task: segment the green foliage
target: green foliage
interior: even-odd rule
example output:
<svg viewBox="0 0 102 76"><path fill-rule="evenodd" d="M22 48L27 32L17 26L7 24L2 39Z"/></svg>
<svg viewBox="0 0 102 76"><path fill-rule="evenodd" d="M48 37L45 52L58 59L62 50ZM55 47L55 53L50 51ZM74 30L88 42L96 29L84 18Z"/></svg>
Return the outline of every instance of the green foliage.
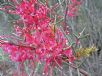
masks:
<svg viewBox="0 0 102 76"><path fill-rule="evenodd" d="M9 55L5 54L4 53L0 47L0 61L8 61L8 56Z"/></svg>

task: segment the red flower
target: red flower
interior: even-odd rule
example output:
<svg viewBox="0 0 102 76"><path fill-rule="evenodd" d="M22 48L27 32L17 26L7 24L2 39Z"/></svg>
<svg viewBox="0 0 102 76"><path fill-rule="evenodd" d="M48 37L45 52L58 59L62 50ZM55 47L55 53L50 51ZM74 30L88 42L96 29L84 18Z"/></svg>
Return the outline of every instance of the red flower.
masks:
<svg viewBox="0 0 102 76"><path fill-rule="evenodd" d="M68 5L68 9L67 13L69 17L72 17L77 16L78 8L79 5L80 7L82 0L77 1L79 0L71 0L71 4Z"/></svg>
<svg viewBox="0 0 102 76"><path fill-rule="evenodd" d="M64 53L67 58L68 56L68 61L71 62L73 62L75 59L74 55L73 57L72 48L70 46L68 49L64 50Z"/></svg>
<svg viewBox="0 0 102 76"><path fill-rule="evenodd" d="M36 0L33 0L35 1L32 0L32 1L30 2L26 1L22 1L21 3L16 6L16 12L19 16L20 14L21 19L22 17L23 22L27 24L28 25L35 25L39 26L40 21L45 20L47 17L48 8L45 6L39 3L38 4ZM34 1L33 2L33 3L31 2Z"/></svg>
<svg viewBox="0 0 102 76"><path fill-rule="evenodd" d="M9 54L10 59L13 61L19 62L23 62L27 60L35 60L35 62L43 62L47 65L43 68L45 68L45 73L48 68L46 68L50 65L54 67L54 66L58 65L60 67L62 62L63 62L62 56L65 55L69 60L70 62L74 61L72 60L73 56L72 54L72 50L73 49L69 48L66 50L62 50L65 48L69 46L67 44L66 46L67 40L64 36L62 31L58 28L57 27L53 30L51 27L53 26L49 24L51 23L50 20L51 20L49 16L47 15L48 13L48 8L47 6L37 2L37 0L26 1L24 0L22 2L16 5L16 9L15 10L16 14L20 16L21 21L22 21L23 24L20 28L18 25L14 26L14 30L17 37L21 39L19 40L15 39L19 42L15 43L12 41L12 43L6 42L8 43L1 43L1 46L5 52ZM73 8L75 6L72 6L70 10L71 13L71 15L73 11L77 11ZM74 2L73 0L72 4Z"/></svg>

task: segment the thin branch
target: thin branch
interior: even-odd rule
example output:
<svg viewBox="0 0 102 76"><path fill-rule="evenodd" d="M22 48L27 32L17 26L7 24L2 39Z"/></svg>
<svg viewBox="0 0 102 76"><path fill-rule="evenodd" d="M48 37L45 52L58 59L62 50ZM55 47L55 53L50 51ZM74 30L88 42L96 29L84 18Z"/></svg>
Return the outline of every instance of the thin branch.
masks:
<svg viewBox="0 0 102 76"><path fill-rule="evenodd" d="M89 76L89 74L84 70L79 68L79 72L85 76ZM77 67L74 65L70 63L63 61L63 62L67 64L71 67L77 70Z"/></svg>
<svg viewBox="0 0 102 76"><path fill-rule="evenodd" d="M16 46L20 47L29 48L33 50L35 50L37 48L30 46L17 44L11 42L5 41L1 41L0 39L0 44L7 44Z"/></svg>

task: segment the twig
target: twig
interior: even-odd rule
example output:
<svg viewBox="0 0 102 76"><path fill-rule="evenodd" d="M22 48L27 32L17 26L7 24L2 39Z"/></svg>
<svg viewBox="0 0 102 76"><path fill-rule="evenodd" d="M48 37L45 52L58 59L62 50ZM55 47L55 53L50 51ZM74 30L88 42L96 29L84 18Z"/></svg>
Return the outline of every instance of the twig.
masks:
<svg viewBox="0 0 102 76"><path fill-rule="evenodd" d="M87 72L82 69L79 69L79 72L85 76L89 76ZM77 67L73 65L70 65L72 68L77 69Z"/></svg>
<svg viewBox="0 0 102 76"><path fill-rule="evenodd" d="M89 76L89 74L84 70L79 68L79 72L85 76ZM63 62L67 64L71 67L77 70L77 67L74 65L70 63L68 63L64 61Z"/></svg>
<svg viewBox="0 0 102 76"><path fill-rule="evenodd" d="M6 42L0 40L0 44L7 44L16 46L20 47L29 48L33 50L35 50L35 47L24 45L17 44L10 42L6 41Z"/></svg>

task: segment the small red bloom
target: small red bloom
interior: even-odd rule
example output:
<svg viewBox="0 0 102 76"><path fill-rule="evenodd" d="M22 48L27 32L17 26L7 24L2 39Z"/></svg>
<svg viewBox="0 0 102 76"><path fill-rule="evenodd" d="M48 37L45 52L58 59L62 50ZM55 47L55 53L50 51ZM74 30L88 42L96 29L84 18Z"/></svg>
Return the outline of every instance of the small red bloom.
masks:
<svg viewBox="0 0 102 76"><path fill-rule="evenodd" d="M68 49L64 50L64 53L67 58L68 56L68 61L71 62L73 62L75 59L74 55L73 57L72 48L70 46Z"/></svg>
<svg viewBox="0 0 102 76"><path fill-rule="evenodd" d="M71 0L71 4L68 5L68 9L67 14L69 17L73 17L77 15L78 10L78 6L80 6L82 1L82 0L77 1L79 0Z"/></svg>

